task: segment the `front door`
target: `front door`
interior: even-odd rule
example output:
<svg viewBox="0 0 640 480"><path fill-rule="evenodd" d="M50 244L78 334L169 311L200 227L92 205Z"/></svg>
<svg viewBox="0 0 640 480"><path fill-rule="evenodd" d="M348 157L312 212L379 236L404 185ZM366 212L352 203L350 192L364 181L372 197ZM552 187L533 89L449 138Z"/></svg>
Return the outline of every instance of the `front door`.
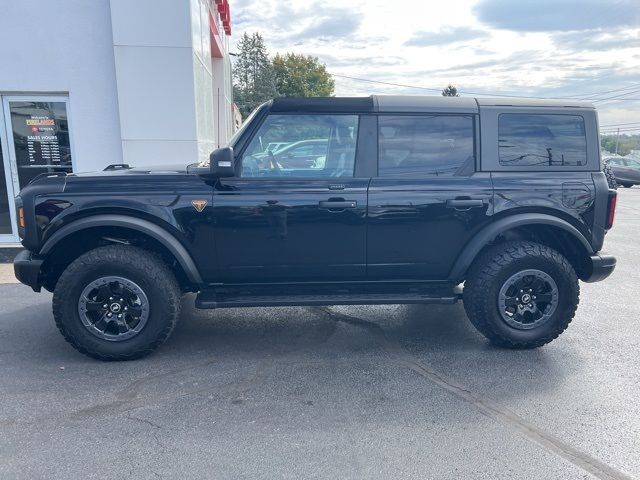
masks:
<svg viewBox="0 0 640 480"><path fill-rule="evenodd" d="M336 280L352 280L365 278L366 212L368 179L354 176L359 117L355 115L272 114L266 118L237 162L241 164L238 178L220 179L214 190L213 211L216 234L215 246L218 269L216 281L231 283ZM314 156L302 162L292 162L286 146L295 144L299 146L313 145ZM275 142L285 144L274 151L267 147Z"/></svg>
<svg viewBox="0 0 640 480"><path fill-rule="evenodd" d="M474 119L473 115L380 115L378 124L379 154L378 176L372 179L369 192L367 259L369 279L446 280L453 263L465 245L475 233L489 222L488 212L491 207L492 185L489 174L475 172Z"/></svg>

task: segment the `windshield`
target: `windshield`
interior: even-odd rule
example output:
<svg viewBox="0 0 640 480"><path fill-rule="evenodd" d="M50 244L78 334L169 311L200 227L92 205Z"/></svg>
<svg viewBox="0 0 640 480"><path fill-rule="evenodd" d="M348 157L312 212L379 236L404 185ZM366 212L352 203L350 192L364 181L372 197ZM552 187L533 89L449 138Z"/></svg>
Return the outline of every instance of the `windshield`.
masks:
<svg viewBox="0 0 640 480"><path fill-rule="evenodd" d="M259 110L262 105L260 105L252 111L250 115L246 118L240 127L227 142L226 146L233 147L235 143L236 143L238 139L243 133L251 122Z"/></svg>
<svg viewBox="0 0 640 480"><path fill-rule="evenodd" d="M627 163L629 167L636 169L640 169L640 162L634 159L627 159Z"/></svg>
<svg viewBox="0 0 640 480"><path fill-rule="evenodd" d="M254 109L251 113L244 121L240 127L232 136L228 141L225 146L233 147L237 141L250 124L253 119L257 113L260 109L262 105L261 105ZM202 161L198 163L190 164L187 168L196 166L199 168L209 168L210 160L208 157L207 159Z"/></svg>

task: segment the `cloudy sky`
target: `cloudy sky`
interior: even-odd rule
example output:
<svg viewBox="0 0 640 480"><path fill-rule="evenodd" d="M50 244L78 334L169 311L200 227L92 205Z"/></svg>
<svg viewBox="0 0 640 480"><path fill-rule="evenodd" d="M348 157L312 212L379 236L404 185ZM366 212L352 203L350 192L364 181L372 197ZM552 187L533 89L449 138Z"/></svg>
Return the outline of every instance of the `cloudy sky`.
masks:
<svg viewBox="0 0 640 480"><path fill-rule="evenodd" d="M337 95L402 94L436 94L449 83L456 85L463 95L489 94L592 99L599 109L601 125L608 127L633 128L627 123L640 122L640 0L322 0L231 0L233 41L244 32L260 31L264 36L271 55L290 51L317 56L335 77Z"/></svg>

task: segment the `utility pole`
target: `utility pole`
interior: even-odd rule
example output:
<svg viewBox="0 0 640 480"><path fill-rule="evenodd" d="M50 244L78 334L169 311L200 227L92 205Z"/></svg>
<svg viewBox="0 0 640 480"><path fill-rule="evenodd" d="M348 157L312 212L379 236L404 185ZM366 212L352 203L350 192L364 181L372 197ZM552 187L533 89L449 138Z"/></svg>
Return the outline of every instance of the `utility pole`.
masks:
<svg viewBox="0 0 640 480"><path fill-rule="evenodd" d="M619 138L620 130L618 127L617 131L616 140L615 153L616 155L618 154L618 150Z"/></svg>

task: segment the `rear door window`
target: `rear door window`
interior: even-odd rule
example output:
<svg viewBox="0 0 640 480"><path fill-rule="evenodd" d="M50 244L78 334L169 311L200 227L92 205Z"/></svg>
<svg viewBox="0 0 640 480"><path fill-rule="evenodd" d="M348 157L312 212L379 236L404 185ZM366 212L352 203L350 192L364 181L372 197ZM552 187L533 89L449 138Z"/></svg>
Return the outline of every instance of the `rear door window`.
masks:
<svg viewBox="0 0 640 480"><path fill-rule="evenodd" d="M584 118L578 115L546 114L500 114L498 121L498 138L499 164L505 166L550 166L578 166L585 165L587 161L587 148Z"/></svg>
<svg viewBox="0 0 640 480"><path fill-rule="evenodd" d="M402 115L394 116L380 115L379 120L379 177L394 176L406 177L421 176L451 176L463 170L470 163L474 163L474 138L473 117L462 115Z"/></svg>

